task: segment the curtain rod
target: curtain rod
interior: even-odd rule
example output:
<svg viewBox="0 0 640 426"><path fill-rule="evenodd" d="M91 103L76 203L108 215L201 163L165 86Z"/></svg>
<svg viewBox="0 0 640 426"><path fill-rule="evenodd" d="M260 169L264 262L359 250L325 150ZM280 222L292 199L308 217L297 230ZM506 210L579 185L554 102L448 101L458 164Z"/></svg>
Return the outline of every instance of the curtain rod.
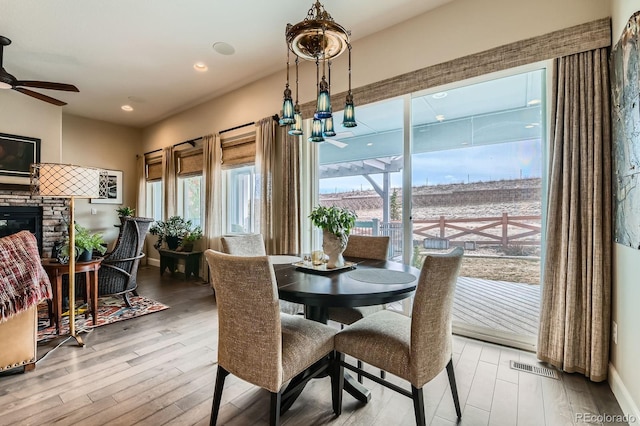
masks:
<svg viewBox="0 0 640 426"><path fill-rule="evenodd" d="M176 147L182 145L189 144L193 147L195 147L195 142L200 140L204 138L202 137L198 137L193 139L174 144L172 147ZM160 149L158 149L147 152L144 153L145 156L152 153L159 152L163 150L161 147Z"/></svg>
<svg viewBox="0 0 640 426"><path fill-rule="evenodd" d="M231 131L248 126L253 125L256 123L254 122L250 122L248 123L247 123L237 126L227 129L220 131L219 134L223 134L223 133Z"/></svg>

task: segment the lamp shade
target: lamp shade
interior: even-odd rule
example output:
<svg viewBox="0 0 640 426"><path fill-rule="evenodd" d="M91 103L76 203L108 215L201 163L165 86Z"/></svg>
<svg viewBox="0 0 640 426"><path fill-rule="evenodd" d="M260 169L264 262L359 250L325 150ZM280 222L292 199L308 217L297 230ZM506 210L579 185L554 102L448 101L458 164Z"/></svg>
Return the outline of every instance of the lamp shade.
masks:
<svg viewBox="0 0 640 426"><path fill-rule="evenodd" d="M295 123L291 124L289 131L288 129L288 134L295 136L299 136L303 134L302 125L302 116L299 110L299 108L296 104L295 121Z"/></svg>
<svg viewBox="0 0 640 426"><path fill-rule="evenodd" d="M324 130L323 135L326 137L331 137L336 136L336 133L334 129L333 118L331 115L330 117L326 118L324 122Z"/></svg>
<svg viewBox="0 0 640 426"><path fill-rule="evenodd" d="M94 168L63 164L50 163L31 164L31 190L32 194L46 197L57 197L66 198L70 197L83 198L103 198L107 196L108 182L108 176L106 171L100 169Z"/></svg>
<svg viewBox="0 0 640 426"><path fill-rule="evenodd" d="M311 137L307 138L309 142L323 142L324 140L322 133L323 132L322 125L322 120L318 119L319 118L314 118L312 122L312 132Z"/></svg>
<svg viewBox="0 0 640 426"><path fill-rule="evenodd" d="M355 119L355 110L352 97L348 94L347 99L343 113L343 121L342 125L347 128L356 127L357 123Z"/></svg>

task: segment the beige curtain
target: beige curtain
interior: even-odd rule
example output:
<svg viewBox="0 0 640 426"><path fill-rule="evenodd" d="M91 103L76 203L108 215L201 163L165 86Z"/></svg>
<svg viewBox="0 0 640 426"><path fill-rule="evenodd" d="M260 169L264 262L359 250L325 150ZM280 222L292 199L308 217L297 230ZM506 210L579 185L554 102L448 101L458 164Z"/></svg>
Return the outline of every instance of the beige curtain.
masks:
<svg viewBox="0 0 640 426"><path fill-rule="evenodd" d="M276 231L279 237L277 241L278 243L276 247L278 253L291 254L301 253L300 210L300 154L299 150L300 142L300 138L289 135L286 127L278 127L277 138L277 142L280 149L280 155L281 163L279 169L282 174L279 185L275 185L274 192L279 192L282 200L277 204L283 208L278 215L278 225Z"/></svg>
<svg viewBox="0 0 640 426"><path fill-rule="evenodd" d="M204 214L205 220L203 232L206 244L206 248L210 248L218 251L222 248L219 245L219 238L222 233L222 199L221 166L221 144L219 135L207 135L203 137L203 175L205 199L205 210Z"/></svg>
<svg viewBox="0 0 640 426"><path fill-rule="evenodd" d="M144 155L138 155L136 161L136 172L137 188L136 211L136 216L145 217L147 213L146 212L146 164Z"/></svg>
<svg viewBox="0 0 640 426"><path fill-rule="evenodd" d="M173 145L163 149L162 160L163 173L162 177L164 189L164 202L163 219L166 220L170 217L176 215L176 204L177 206L176 191L177 180Z"/></svg>
<svg viewBox="0 0 640 426"><path fill-rule="evenodd" d="M300 201L299 138L288 135L285 127L278 127L273 117L268 117L256 123L256 174L257 178L256 189L259 208L257 215L260 221L260 231L264 238L267 254L295 254L300 252Z"/></svg>
<svg viewBox="0 0 640 426"><path fill-rule="evenodd" d="M611 306L612 218L611 146L608 62L607 48L603 48L557 59L554 68L552 119L555 123L552 131L550 155L551 162L544 276L540 328L538 340L538 358L568 372L579 372L594 381L604 381L607 376Z"/></svg>
<svg viewBox="0 0 640 426"><path fill-rule="evenodd" d="M259 229L264 238L265 244L267 254L277 254L276 237L274 218L273 187L276 162L276 124L272 117L268 117L261 120L256 123L256 153L255 157L257 213L256 218L259 222L259 227L254 227Z"/></svg>

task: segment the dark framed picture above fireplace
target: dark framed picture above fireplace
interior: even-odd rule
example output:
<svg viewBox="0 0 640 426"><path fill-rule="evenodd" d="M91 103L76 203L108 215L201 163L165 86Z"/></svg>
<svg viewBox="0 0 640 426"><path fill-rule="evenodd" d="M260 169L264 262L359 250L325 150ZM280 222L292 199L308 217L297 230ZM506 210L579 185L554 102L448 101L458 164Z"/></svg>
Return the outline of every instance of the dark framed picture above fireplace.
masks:
<svg viewBox="0 0 640 426"><path fill-rule="evenodd" d="M37 138L1 133L0 134L0 184L8 184L29 185L30 164L40 162L40 154L41 140Z"/></svg>

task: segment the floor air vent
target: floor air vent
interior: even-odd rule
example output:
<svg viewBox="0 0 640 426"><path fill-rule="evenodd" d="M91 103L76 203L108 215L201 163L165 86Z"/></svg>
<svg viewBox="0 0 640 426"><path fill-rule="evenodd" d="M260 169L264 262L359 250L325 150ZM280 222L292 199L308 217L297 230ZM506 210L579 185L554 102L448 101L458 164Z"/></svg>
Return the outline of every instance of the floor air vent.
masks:
<svg viewBox="0 0 640 426"><path fill-rule="evenodd" d="M550 368L527 364L511 360L510 363L510 367L515 370L526 372L550 378L557 379L559 378L556 370Z"/></svg>

